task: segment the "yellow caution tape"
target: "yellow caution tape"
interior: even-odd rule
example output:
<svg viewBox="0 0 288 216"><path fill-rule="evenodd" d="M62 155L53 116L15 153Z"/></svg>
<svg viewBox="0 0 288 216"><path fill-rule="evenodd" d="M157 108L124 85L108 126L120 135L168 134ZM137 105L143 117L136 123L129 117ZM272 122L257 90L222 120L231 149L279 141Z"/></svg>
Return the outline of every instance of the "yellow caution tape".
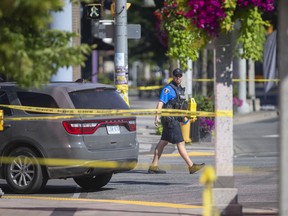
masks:
<svg viewBox="0 0 288 216"><path fill-rule="evenodd" d="M93 168L129 168L133 169L136 165L138 163L134 162L123 162L111 161L91 160L84 160L70 159L50 158L29 158L32 162L34 164L39 164L45 166L66 166L73 167L75 166ZM0 158L3 164L11 164L15 159L15 157L2 157Z"/></svg>
<svg viewBox="0 0 288 216"><path fill-rule="evenodd" d="M160 85L156 86L140 86L136 88L139 90L153 90L160 89L164 87L163 85Z"/></svg>
<svg viewBox="0 0 288 216"><path fill-rule="evenodd" d="M156 113L160 115L169 116L171 113L173 116L194 115L198 114L196 113L198 112L191 112L187 110L169 109L138 109L134 110L130 109L119 110L105 109L74 109L52 108L34 107L28 106L8 105L4 105L0 104L0 106L5 107L12 109L24 110L25 111L44 113L55 114L70 114L74 115L78 114L87 115L99 115L103 116L108 115L108 116L113 115L130 115L134 116L139 114L140 115L155 115Z"/></svg>
<svg viewBox="0 0 288 216"><path fill-rule="evenodd" d="M210 79L206 78L207 79L201 78L197 79L192 79L193 82L214 82L214 79Z"/></svg>
<svg viewBox="0 0 288 216"><path fill-rule="evenodd" d="M121 95L128 106L129 106L128 90L128 85L120 84L122 85L116 85L117 90L120 91L120 95Z"/></svg>
<svg viewBox="0 0 288 216"><path fill-rule="evenodd" d="M151 164L140 163L134 162L124 162L114 161L92 160L84 160L76 159L54 158L34 158L30 157L29 160L30 158L29 164L30 162L33 164L38 164L42 166L63 167L78 167L95 168L120 169L118 168L125 169L131 169L135 168L139 170L139 169L143 169L147 170L148 168ZM0 160L2 164L11 164L14 160L15 162L15 157L8 157L2 156L4 157L0 157ZM179 170L183 169L183 166L163 164L162 167L166 169L167 170ZM209 152L199 152L196 154L192 154L194 153L190 151L189 156L193 155L194 156L211 156L215 155L213 153L209 154L207 153ZM180 157L180 155L177 155L173 154L170 156L176 157ZM165 154L164 157L167 157L167 154Z"/></svg>
<svg viewBox="0 0 288 216"><path fill-rule="evenodd" d="M225 117L233 117L233 111L225 110L218 110L217 112L216 110L215 116L217 116L220 117L218 116Z"/></svg>
<svg viewBox="0 0 288 216"><path fill-rule="evenodd" d="M116 85L116 88L119 90L124 91L128 91L128 85L122 85L124 84L120 85Z"/></svg>
<svg viewBox="0 0 288 216"><path fill-rule="evenodd" d="M233 82L278 82L281 80L279 79L232 79ZM199 78L201 79L194 79L191 81L196 82L214 82L214 79L203 79Z"/></svg>
<svg viewBox="0 0 288 216"><path fill-rule="evenodd" d="M4 114L3 110L0 110L0 131L3 131L4 129L4 124L3 115L4 117L3 112Z"/></svg>
<svg viewBox="0 0 288 216"><path fill-rule="evenodd" d="M26 121L41 120L48 120L63 119L75 118L75 114L74 116L47 116L31 117L5 117L5 120L15 121L28 120Z"/></svg>
<svg viewBox="0 0 288 216"><path fill-rule="evenodd" d="M280 79L232 79L233 82L280 82ZM143 86L134 87L132 86L128 88L130 89L143 91L148 90L156 90L160 89L164 87L164 85L156 85L152 86ZM216 80L209 78L194 78L193 77L192 82L213 82Z"/></svg>
<svg viewBox="0 0 288 216"><path fill-rule="evenodd" d="M213 167L211 166L205 166L202 174L200 177L200 183L204 184L203 197L203 216L214 216L219 215L217 211L214 209L213 208L213 196L212 191L213 185L216 180L217 176L216 175Z"/></svg>
<svg viewBox="0 0 288 216"><path fill-rule="evenodd" d="M26 111L50 114L64 114L64 116L48 116L42 117L44 116L34 117L20 117L16 118L10 117L6 117L5 120L38 120L53 119L74 118L70 115L82 115L91 117L92 116L149 116L153 115L170 116L185 116L189 118L195 118L196 116L201 117L214 117L218 116L225 117L233 117L233 112L228 110L220 110L216 112L194 111L174 109L133 109L135 110L129 109L122 110L100 109L74 109L52 108L34 107L26 106L10 105L6 105L0 104L0 106L12 109L16 109Z"/></svg>
<svg viewBox="0 0 288 216"><path fill-rule="evenodd" d="M279 79L232 79L233 82L278 82L281 80Z"/></svg>

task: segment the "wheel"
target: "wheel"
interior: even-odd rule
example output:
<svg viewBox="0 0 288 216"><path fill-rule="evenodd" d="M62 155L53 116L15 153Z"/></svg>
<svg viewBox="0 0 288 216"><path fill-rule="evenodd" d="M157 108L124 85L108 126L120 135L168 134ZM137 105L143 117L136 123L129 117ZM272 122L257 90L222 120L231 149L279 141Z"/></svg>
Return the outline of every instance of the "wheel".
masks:
<svg viewBox="0 0 288 216"><path fill-rule="evenodd" d="M10 153L9 157L11 158L11 162L5 166L5 176L8 186L16 193L21 193L25 194L30 193L34 193L44 188L46 184L48 179L45 173L39 163L37 159L36 153L29 148L23 147L19 147Z"/></svg>
<svg viewBox="0 0 288 216"><path fill-rule="evenodd" d="M113 174L111 173L103 173L105 174L94 175L96 176L80 177L75 177L74 180L79 186L85 189L98 189L108 184L110 180L111 179Z"/></svg>

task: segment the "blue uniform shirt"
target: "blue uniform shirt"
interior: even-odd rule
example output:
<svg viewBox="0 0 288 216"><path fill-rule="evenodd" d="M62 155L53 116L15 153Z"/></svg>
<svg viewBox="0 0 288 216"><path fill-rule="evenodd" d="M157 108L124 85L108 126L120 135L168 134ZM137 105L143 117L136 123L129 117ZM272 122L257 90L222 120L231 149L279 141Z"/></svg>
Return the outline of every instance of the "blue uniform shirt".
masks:
<svg viewBox="0 0 288 216"><path fill-rule="evenodd" d="M175 90L169 85L166 85L162 90L160 96L160 101L161 101L165 104L167 104L168 101L177 97Z"/></svg>

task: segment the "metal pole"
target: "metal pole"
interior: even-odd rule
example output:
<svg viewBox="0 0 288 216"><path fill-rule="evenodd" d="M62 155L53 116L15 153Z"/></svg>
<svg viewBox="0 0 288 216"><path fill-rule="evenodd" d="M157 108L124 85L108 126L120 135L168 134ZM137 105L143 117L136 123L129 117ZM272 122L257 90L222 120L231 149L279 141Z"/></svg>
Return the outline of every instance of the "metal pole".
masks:
<svg viewBox="0 0 288 216"><path fill-rule="evenodd" d="M92 83L94 83L98 82L98 67L99 69L98 64L98 52L97 50L93 50L92 53L92 75L91 79Z"/></svg>
<svg viewBox="0 0 288 216"><path fill-rule="evenodd" d="M280 98L280 156L280 184L279 191L280 197L279 215L283 216L288 214L288 205L287 207L288 199L288 185L287 187L288 177L287 167L288 161L288 135L287 131L288 123L288 115L287 111L288 103L288 74L287 70L288 66L288 33L287 35L288 29L288 6L287 1L279 0L278 17L278 55L279 53L278 60L278 65L281 83L280 84L280 90L279 94Z"/></svg>
<svg viewBox="0 0 288 216"><path fill-rule="evenodd" d="M115 57L114 61L115 65L115 85L117 89L120 93L123 98L129 106L128 91L128 48L127 25L127 11L126 7L127 1L125 0L118 0L116 1L115 2L115 27L114 32L115 48Z"/></svg>
<svg viewBox="0 0 288 216"><path fill-rule="evenodd" d="M208 57L208 51L207 49L203 49L202 54L202 77L200 78L207 79L207 65L208 61L207 63ZM202 94L202 95L207 96L207 89L208 83L206 82L202 82L201 86Z"/></svg>
<svg viewBox="0 0 288 216"><path fill-rule="evenodd" d="M185 96L188 100L188 98L193 97L193 84L192 86L193 82L193 63L191 59L190 58L187 62L188 66L188 68L184 76L185 76L185 83L183 83L183 87L187 88L186 89L185 94Z"/></svg>
<svg viewBox="0 0 288 216"><path fill-rule="evenodd" d="M248 83L248 94L251 100L252 110L250 107L250 110L255 111L256 111L255 104L255 79L254 81L255 77L255 62L251 59L249 59L248 62L248 69L249 79L250 81Z"/></svg>
<svg viewBox="0 0 288 216"><path fill-rule="evenodd" d="M242 101L242 106L238 107L237 110L238 112L242 114L247 113L251 112L250 111L249 105L248 105L246 100L247 96L246 83L246 73L247 69L246 64L246 60L241 58L240 60L239 58L239 78L240 78L238 94L239 99L243 100ZM241 47L240 52L241 53L243 53L243 49Z"/></svg>

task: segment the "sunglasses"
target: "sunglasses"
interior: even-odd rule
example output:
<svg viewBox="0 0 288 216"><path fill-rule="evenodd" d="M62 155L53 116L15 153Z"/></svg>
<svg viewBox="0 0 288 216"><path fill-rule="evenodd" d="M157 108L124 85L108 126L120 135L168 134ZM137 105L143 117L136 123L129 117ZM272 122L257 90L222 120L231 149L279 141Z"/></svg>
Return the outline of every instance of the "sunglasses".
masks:
<svg viewBox="0 0 288 216"><path fill-rule="evenodd" d="M175 75L175 77L180 78L183 76L179 74L180 75Z"/></svg>

